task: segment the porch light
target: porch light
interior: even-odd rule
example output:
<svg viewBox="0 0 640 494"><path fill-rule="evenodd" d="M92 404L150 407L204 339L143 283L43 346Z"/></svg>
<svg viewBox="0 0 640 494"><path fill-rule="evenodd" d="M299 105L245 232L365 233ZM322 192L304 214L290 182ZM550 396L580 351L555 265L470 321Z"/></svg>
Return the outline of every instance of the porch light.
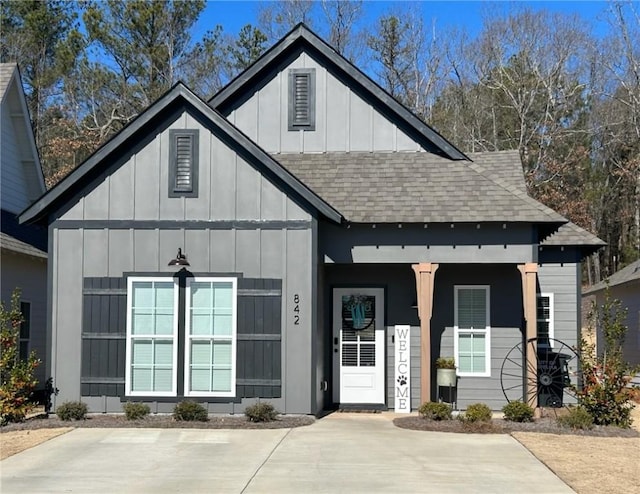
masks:
<svg viewBox="0 0 640 494"><path fill-rule="evenodd" d="M178 248L177 254L175 258L169 261L168 266L190 266L190 264L187 260L186 256L182 253L181 248Z"/></svg>

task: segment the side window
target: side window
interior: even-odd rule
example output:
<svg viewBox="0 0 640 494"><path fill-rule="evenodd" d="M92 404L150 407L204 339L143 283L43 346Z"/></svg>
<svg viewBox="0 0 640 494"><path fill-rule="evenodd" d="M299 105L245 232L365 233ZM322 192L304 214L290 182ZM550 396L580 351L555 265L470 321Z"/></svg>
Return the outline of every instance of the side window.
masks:
<svg viewBox="0 0 640 494"><path fill-rule="evenodd" d="M553 294L549 293L543 293L538 295L537 300L537 336L539 345L553 346L551 341L549 340L554 338L554 301Z"/></svg>
<svg viewBox="0 0 640 494"><path fill-rule="evenodd" d="M456 286L454 296L455 311L454 316L454 352L459 376L490 377L491 372L490 361L490 319L489 312L490 302L488 286Z"/></svg>
<svg viewBox="0 0 640 494"><path fill-rule="evenodd" d="M169 190L169 197L198 197L198 153L199 135L198 130L184 130L172 129L169 133L170 137Z"/></svg>
<svg viewBox="0 0 640 494"><path fill-rule="evenodd" d="M289 79L288 130L315 130L315 69L289 69Z"/></svg>
<svg viewBox="0 0 640 494"><path fill-rule="evenodd" d="M23 319L20 325L19 352L19 358L22 360L27 360L29 353L30 328L31 324L31 303L22 301L20 303L20 309Z"/></svg>

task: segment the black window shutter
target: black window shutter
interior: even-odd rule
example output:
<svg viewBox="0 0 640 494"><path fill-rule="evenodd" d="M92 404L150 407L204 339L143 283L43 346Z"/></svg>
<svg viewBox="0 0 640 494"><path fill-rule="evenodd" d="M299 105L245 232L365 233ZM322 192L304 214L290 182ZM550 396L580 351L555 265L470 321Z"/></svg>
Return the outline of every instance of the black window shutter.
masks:
<svg viewBox="0 0 640 494"><path fill-rule="evenodd" d="M238 292L237 351L236 396L240 398L281 398L281 321L282 281L274 279L255 279L239 278L238 283Z"/></svg>
<svg viewBox="0 0 640 494"><path fill-rule="evenodd" d="M81 373L81 396L124 396L126 356L126 280L122 278L85 278L83 290L83 311Z"/></svg>

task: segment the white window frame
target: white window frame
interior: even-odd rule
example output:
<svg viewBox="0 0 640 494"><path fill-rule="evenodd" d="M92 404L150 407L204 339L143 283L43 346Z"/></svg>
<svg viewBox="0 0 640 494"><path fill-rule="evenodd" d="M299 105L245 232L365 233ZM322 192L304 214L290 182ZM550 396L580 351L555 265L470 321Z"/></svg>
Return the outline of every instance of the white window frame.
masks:
<svg viewBox="0 0 640 494"><path fill-rule="evenodd" d="M549 298L549 319L538 319L538 308L536 305L536 337L539 338L539 335L537 329L537 324L542 321L543 322L548 322L549 331L548 329L549 346L553 348L553 342L555 329L554 312L555 314L554 299L554 294L550 292L546 292L537 294L536 304L541 298L545 297Z"/></svg>
<svg viewBox="0 0 640 494"><path fill-rule="evenodd" d="M237 278L233 277L196 277L187 279L185 294L185 349L184 372L184 395L191 397L236 397L237 346ZM220 337L216 337L208 335L204 336L191 336L191 319L190 314L191 284L195 282L228 282L232 283L232 328L230 336ZM226 392L215 391L213 392L190 392L191 364L191 341L194 340L225 340L230 339L231 343L231 382L230 391Z"/></svg>
<svg viewBox="0 0 640 494"><path fill-rule="evenodd" d="M126 355L125 388L125 394L128 396L161 396L170 397L177 396L177 373L179 364L178 359L178 351L179 289L178 281L172 277L128 277L127 282ZM136 339L173 339L173 366L172 387L171 391L132 391L131 361L132 355L132 316L133 284L136 282L168 282L173 282L174 288L173 335L135 335Z"/></svg>
<svg viewBox="0 0 640 494"><path fill-rule="evenodd" d="M454 356L456 363L456 367L457 375L461 377L491 377L491 350L490 303L490 285L454 285ZM460 328L458 325L458 294L460 289L481 289L485 290L486 302L486 320L485 327L481 328ZM464 372L459 370L459 338L461 334L465 335L470 334L475 334L484 335L485 341L485 370L481 372Z"/></svg>

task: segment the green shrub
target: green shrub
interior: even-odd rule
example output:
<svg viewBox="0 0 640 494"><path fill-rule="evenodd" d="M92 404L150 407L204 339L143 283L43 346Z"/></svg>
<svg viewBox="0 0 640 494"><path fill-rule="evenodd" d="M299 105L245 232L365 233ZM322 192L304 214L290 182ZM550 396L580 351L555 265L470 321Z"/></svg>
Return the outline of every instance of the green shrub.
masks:
<svg viewBox="0 0 640 494"><path fill-rule="evenodd" d="M505 420L515 422L529 422L533 421L534 409L526 403L519 401L512 401L503 407L502 410Z"/></svg>
<svg viewBox="0 0 640 494"><path fill-rule="evenodd" d="M455 369L456 367L455 363L455 359L452 357L440 357L436 359L436 368L443 369Z"/></svg>
<svg viewBox="0 0 640 494"><path fill-rule="evenodd" d="M127 420L137 420L143 418L150 413L150 407L146 404L142 403L128 402L123 405L123 409Z"/></svg>
<svg viewBox="0 0 640 494"><path fill-rule="evenodd" d="M198 403L189 400L185 400L176 405L173 412L173 418L178 421L199 421L203 422L208 421L208 413L205 407Z"/></svg>
<svg viewBox="0 0 640 494"><path fill-rule="evenodd" d="M568 408L568 413L557 418L556 421L560 426L573 429L593 429L593 418L589 412L583 406L572 406Z"/></svg>
<svg viewBox="0 0 640 494"><path fill-rule="evenodd" d="M5 308L4 302L0 302L0 339L1 343L0 356L0 425L4 425L10 422L19 422L24 420L26 416L36 405L33 394L37 381L34 374L36 368L40 363L33 351L26 359L21 359L19 353L20 327L24 319L20 309L20 289L15 289L12 295L10 307Z"/></svg>
<svg viewBox="0 0 640 494"><path fill-rule="evenodd" d="M485 422L490 422L492 418L492 412L490 408L485 404L481 403L476 403L468 406L466 411L458 416L459 420L460 420L466 423Z"/></svg>
<svg viewBox="0 0 640 494"><path fill-rule="evenodd" d="M624 359L623 346L628 329L625 323L627 311L618 299L612 299L607 287L603 303L599 306L594 303L589 317L591 328L601 328L604 343L601 355L596 355L595 346L582 339L580 349L582 357L582 386L574 387L579 402L591 416L595 425L611 425L628 429L632 423L631 411L635 407L631 400L628 385L630 375L634 375L640 369L631 367Z"/></svg>
<svg viewBox="0 0 640 494"><path fill-rule="evenodd" d="M446 420L452 420L452 406L446 403L432 402L425 402L419 407L418 411L420 415L427 420L433 420L437 421Z"/></svg>
<svg viewBox="0 0 640 494"><path fill-rule="evenodd" d="M56 410L56 413L59 418L64 421L79 420L84 420L88 412L88 408L86 404L82 402L78 401L70 401L62 403Z"/></svg>
<svg viewBox="0 0 640 494"><path fill-rule="evenodd" d="M272 404L267 402L260 402L253 405L248 406L245 410L245 416L252 422L267 422L275 420L279 412L274 408Z"/></svg>

